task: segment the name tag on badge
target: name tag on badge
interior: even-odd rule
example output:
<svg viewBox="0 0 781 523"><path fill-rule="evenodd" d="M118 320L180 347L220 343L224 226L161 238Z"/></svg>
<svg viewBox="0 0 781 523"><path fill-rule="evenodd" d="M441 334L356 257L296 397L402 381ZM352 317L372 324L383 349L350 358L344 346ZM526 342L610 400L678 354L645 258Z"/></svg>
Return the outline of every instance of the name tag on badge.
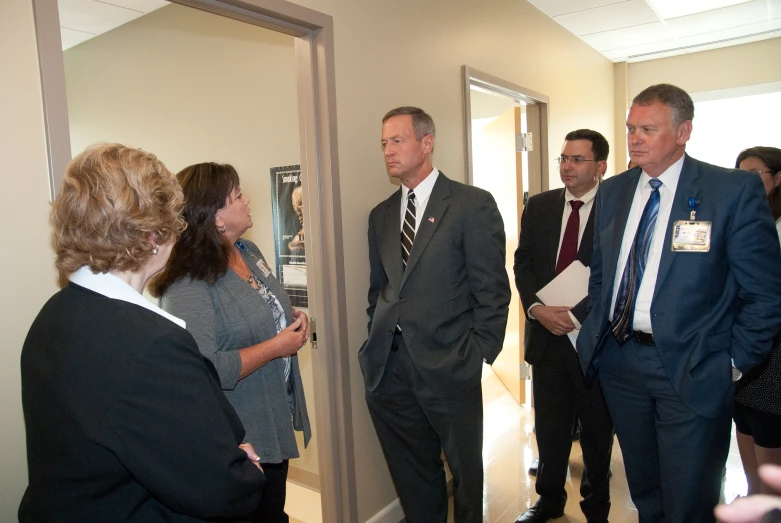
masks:
<svg viewBox="0 0 781 523"><path fill-rule="evenodd" d="M690 221L678 220L674 224L672 243L672 252L709 252L711 234L712 222L708 221Z"/></svg>
<svg viewBox="0 0 781 523"><path fill-rule="evenodd" d="M271 269L270 268L263 259L260 259L256 264L256 265L261 271L263 275L263 276L267 278L271 273Z"/></svg>

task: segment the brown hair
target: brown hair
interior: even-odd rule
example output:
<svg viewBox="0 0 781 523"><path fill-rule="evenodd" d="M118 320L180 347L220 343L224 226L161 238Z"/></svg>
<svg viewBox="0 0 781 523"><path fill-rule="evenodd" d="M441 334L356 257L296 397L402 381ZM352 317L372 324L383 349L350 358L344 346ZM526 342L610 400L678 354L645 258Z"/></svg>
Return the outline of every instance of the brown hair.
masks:
<svg viewBox="0 0 781 523"><path fill-rule="evenodd" d="M166 267L150 283L149 290L152 295L158 297L162 296L170 285L186 277L213 284L227 272L230 253L232 246L218 230L215 221L217 210L224 207L234 188L239 186L239 177L235 168L228 164L202 163L186 167L176 175L184 194L184 203L183 216L187 224L187 228L174 246Z"/></svg>
<svg viewBox="0 0 781 523"><path fill-rule="evenodd" d="M90 146L68 164L60 192L53 204L50 219L53 228L57 267L63 275L70 274L86 264L95 274L111 271L138 271L152 255L151 235L159 245L175 241L185 225L180 216L183 198L182 191L170 172L158 158L150 153L115 143L107 143Z"/></svg>
<svg viewBox="0 0 781 523"><path fill-rule="evenodd" d="M767 146L755 146L742 151L736 159L735 168L740 168L740 164L745 160L749 158L756 158L763 162L768 168L772 172L771 176L775 177L779 173L781 173L781 149ZM775 186L768 194L768 199L774 219L778 220L781 215L781 186Z"/></svg>

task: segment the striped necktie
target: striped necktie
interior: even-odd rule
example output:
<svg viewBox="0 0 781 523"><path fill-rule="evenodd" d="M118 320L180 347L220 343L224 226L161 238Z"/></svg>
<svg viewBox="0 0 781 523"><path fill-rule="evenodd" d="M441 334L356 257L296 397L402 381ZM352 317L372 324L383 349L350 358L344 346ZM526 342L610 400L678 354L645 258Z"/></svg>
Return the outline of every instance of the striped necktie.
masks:
<svg viewBox="0 0 781 523"><path fill-rule="evenodd" d="M402 256L405 269L413 246L415 235L416 213L415 195L413 191L409 190L407 198L407 204L405 212L401 235Z"/></svg>
<svg viewBox="0 0 781 523"><path fill-rule="evenodd" d="M636 234L625 267L620 284L613 315L612 328L613 333L619 345L625 344L632 334L635 305L637 294L642 281L657 219L660 202L660 196L659 189L662 184L660 180L653 178L647 183L651 186L652 192L643 210Z"/></svg>

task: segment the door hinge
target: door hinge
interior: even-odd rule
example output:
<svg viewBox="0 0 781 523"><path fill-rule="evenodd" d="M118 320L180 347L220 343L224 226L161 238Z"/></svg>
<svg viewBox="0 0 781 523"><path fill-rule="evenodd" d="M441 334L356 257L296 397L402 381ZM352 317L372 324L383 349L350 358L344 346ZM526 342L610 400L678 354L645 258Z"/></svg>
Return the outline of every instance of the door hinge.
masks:
<svg viewBox="0 0 781 523"><path fill-rule="evenodd" d="M533 137L531 132L526 133L521 133L516 135L516 152L529 152L533 151Z"/></svg>

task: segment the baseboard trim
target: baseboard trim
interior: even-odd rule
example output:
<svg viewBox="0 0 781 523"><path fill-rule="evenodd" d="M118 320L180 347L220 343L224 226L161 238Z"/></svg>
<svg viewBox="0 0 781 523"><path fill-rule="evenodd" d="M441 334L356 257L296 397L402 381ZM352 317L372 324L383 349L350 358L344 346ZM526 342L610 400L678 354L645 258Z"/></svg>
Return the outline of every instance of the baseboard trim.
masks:
<svg viewBox="0 0 781 523"><path fill-rule="evenodd" d="M388 505L365 522L368 523L401 523L404 519L404 515L398 498L396 498Z"/></svg>
<svg viewBox="0 0 781 523"><path fill-rule="evenodd" d="M320 475L291 465L289 467L287 480L291 482L318 492L320 492Z"/></svg>

